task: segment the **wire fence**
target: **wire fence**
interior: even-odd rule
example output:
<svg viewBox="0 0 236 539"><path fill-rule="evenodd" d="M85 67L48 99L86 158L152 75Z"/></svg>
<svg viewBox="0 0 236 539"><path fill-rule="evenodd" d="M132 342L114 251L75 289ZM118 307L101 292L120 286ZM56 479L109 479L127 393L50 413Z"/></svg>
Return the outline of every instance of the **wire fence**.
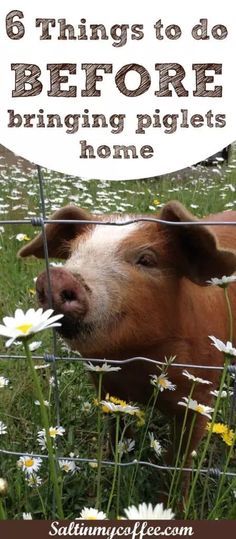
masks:
<svg viewBox="0 0 236 539"><path fill-rule="evenodd" d="M144 222L159 223L163 225L182 227L189 226L193 227L204 226L236 226L236 221L217 221L210 220L175 222L168 221L161 219L149 217L142 217L130 219L122 222L101 220L63 220L65 219L54 220L47 217L46 212L44 178L42 168L37 166L39 190L40 195L41 215L32 218L0 220L0 226L15 225L29 225L40 228L42 234L45 259L45 267L47 276L49 297L48 298L49 307L53 308L52 301L52 292L50 278L50 265L46 232L45 228L47 224L77 224L82 225L86 224L95 225L123 227L138 222ZM42 355L38 354L33 354L33 360L41 360L50 365L55 382L54 387L54 394L56 410L57 424L60 427L60 405L59 390L57 374L57 366L58 362L78 362L85 363L89 362L99 364L109 362L109 358L104 359L100 358L86 358L78 356L62 357L57 354L57 338L55 330L53 330L52 348L50 352ZM151 462L134 459L128 462L119 462L118 466L122 467L137 466L150 467L156 470L165 471L172 471L177 470L187 472L197 472L199 469L192 467L180 467L165 465L159 465ZM120 360L112 360L112 365L123 365L138 361L151 363L161 367L166 366L166 363L146 357L139 356ZM206 474L217 479L223 476L234 479L236 478L236 472L231 472L212 467L200 469L201 474ZM205 370L223 371L224 366L204 365L199 365L184 363L170 363L169 368L191 368ZM229 365L228 372L234 376L234 383L231 410L236 410L236 365ZM97 460L92 458L70 457L57 456L58 460L66 459L67 461L85 463L97 463ZM0 361L10 360L15 361L20 361L25 360L25 355L16 355L15 354L0 354ZM12 457L17 457L28 455L28 452L18 452L4 449L0 449L0 454ZM115 466L115 462L107 460L102 460L102 466ZM47 455L30 453L31 457L48 459Z"/></svg>

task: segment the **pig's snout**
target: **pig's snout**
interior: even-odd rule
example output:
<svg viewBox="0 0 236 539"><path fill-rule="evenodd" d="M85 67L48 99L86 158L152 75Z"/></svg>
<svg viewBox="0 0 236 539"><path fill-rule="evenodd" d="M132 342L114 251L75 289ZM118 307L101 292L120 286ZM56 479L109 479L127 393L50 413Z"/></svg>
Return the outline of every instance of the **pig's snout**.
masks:
<svg viewBox="0 0 236 539"><path fill-rule="evenodd" d="M81 281L70 272L62 268L51 268L49 272L50 278L50 285L49 285L47 272L45 271L38 276L36 283L36 291L39 304L45 309L52 307L56 312L73 317L83 317L87 311L86 293Z"/></svg>

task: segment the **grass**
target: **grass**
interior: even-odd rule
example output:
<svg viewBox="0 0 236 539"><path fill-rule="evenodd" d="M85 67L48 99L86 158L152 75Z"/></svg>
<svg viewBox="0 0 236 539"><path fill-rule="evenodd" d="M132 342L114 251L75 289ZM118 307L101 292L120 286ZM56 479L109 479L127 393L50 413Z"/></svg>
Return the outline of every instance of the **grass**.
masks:
<svg viewBox="0 0 236 539"><path fill-rule="evenodd" d="M77 178L66 178L54 173L45 172L45 202L48 215L57 208L72 202L94 212L109 212L148 213L153 214L169 200L178 199L196 215L200 216L236 207L236 170L235 149L228 165L209 167L197 166L180 173L161 178L124 182L84 182ZM66 458L71 453L82 458L97 459L97 408L94 402L95 390L81 362L70 362L70 353L62 342L58 340L57 353L66 360L57 363L61 422L67 433L58 441L58 453ZM25 360L10 359L0 360L0 374L10 379L9 386L0 389L0 418L8 427L8 434L0 437L0 448L23 453L32 452L41 453L37 441L37 433L42 427L39 407L35 405L35 390ZM36 306L34 291L34 278L44 267L44 261L24 261L17 259L16 254L21 245L16 237L19 232L31 236L38 231L27 225L0 225L1 278L0 283L0 317L13 314L17 306L25 309ZM39 497L43 498L48 519L56 513L48 479L48 468L45 460L40 471L43 482L38 491L27 486L24 475L17 465L17 457L0 455L1 461L0 476L7 479L9 485L8 496L3 500L8 519L22 519L22 512L31 512L34 518L45 518ZM19 219L38 215L40 204L37 174L34 169L24 167L21 161L17 161L9 168L6 161L0 161L0 219ZM218 477L199 475L188 518L198 519L215 518L236 518L235 498L236 482L226 478L224 488L225 496L214 512L214 505L219 482ZM71 519L78 515L84 506L96 507L97 470L86 463L79 463L75 475L63 474L63 505L66 518ZM136 504L143 501L157 503L158 492L169 489L171 482L171 472L160 473L148 467L139 467L132 502ZM135 451L122 456L123 463L138 457L140 445L144 445L142 460L163 465L163 457L157 458L154 451L150 446L149 438L142 441L145 428L134 425ZM211 467L223 469L229 449L218 436L213 435L204 463L205 468L209 462ZM50 383L52 373L50 367L38 371L45 398L50 401L49 418L51 426L57 424L54 389ZM151 417L149 429L167 450L170 442L168 425L165 418L156 413L155 418ZM133 472L132 467L126 467L119 476L120 488L120 512L128 503L128 495ZM112 484L113 467L102 467L101 507L105 512ZM107 437L111 420L107 415L102 422L104 432L103 447L103 458L110 457ZM52 351L52 339L49 331L39 337L43 342L40 354ZM226 470L235 472L236 456L233 451ZM11 347L10 354L24 354L23 347ZM223 422L228 412L224 401L219 419ZM193 463L196 467L204 448L204 441ZM0 354L6 355L4 339L0 338ZM115 516L116 502L114 498L111 508L111 516ZM83 407L86 402L90 403L89 412ZM42 364L42 359L35 362Z"/></svg>

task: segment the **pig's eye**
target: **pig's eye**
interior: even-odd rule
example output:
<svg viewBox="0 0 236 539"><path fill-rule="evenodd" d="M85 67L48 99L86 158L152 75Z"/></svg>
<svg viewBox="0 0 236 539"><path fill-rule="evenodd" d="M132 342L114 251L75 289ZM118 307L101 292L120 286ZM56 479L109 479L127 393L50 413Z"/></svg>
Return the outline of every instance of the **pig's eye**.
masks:
<svg viewBox="0 0 236 539"><path fill-rule="evenodd" d="M138 265L146 267L154 267L156 264L156 258L154 254L150 253L144 253L146 254L142 254L138 259L136 263Z"/></svg>

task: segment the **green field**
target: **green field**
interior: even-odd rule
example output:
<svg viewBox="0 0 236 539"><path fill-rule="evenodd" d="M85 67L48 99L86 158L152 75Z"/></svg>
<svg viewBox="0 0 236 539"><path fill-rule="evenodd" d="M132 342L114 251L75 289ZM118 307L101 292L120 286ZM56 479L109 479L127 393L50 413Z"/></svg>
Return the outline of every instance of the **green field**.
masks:
<svg viewBox="0 0 236 539"><path fill-rule="evenodd" d="M236 151L233 147L228 164L209 166L197 166L166 177L124 182L114 182L84 181L78 178L65 177L57 173L44 171L44 187L46 212L48 216L56 209L68 203L72 203L97 213L125 212L130 213L149 213L153 216L168 200L179 200L197 216L236 208ZM70 361L70 352L59 339L57 345L57 354L65 359L57 363L61 424L65 429L65 434L58 441L58 454L67 458L71 453L82 458L97 459L98 431L98 411L94 401L96 394L88 375L80 362ZM24 354L22 346L13 346L6 352L4 339L0 337L0 375L9 379L8 386L0 388L0 419L7 427L7 434L0 435L0 449L23 453L40 453L36 434L42 427L39 408L35 403L35 389L25 360L12 357ZM44 261L16 259L17 252L24 243L16 238L21 232L31 238L38 231L30 225L5 225L0 222L0 245L1 267L0 292L0 319L7 315L13 315L17 306L25 310L36 305L34 286L34 279L44 267ZM38 216L41 209L37 170L23 161L0 149L0 220L21 219ZM37 488L28 487L23 471L17 467L18 456L0 455L0 477L6 478L9 486L7 496L3 498L3 513L10 519L21 519L23 512L31 512L34 519L53 518L57 512L53 501L52 490L46 460L39 471L43 483ZM200 475L194 493L193 501L187 516L193 519L227 519L236 518L236 478L225 479L215 507L220 481L217 477ZM70 519L77 517L83 507L96 507L97 469L87 463L79 462L75 474L63 473L59 484L61 489L65 518ZM167 492L171 483L171 473L139 466L131 503L149 502L156 504L158 500L158 493ZM203 466L222 469L227 461L227 471L236 472L236 455L234 450L222 442L219 437L213 435ZM141 459L156 464L164 464L163 456L170 442L167 420L159 415L150 419L149 429L165 449L159 458L150 446L150 439L146 437ZM50 425L57 425L54 387L49 383L52 373L50 367L38 371L45 398L50 402ZM126 466L118 476L119 484L119 514L123 516L123 510L129 502L129 493L134 469ZM100 501L101 509L105 512L113 479L113 467L103 466ZM122 463L138 458L145 427L134 426L135 450L122 456ZM110 418L104 416L102 426L103 434L103 458L113 459L107 438L109 431ZM40 338L43 344L36 354L43 355L53 351L51 332L45 332ZM224 400L217 420L223 422L227 416L227 404ZM117 492L111 504L110 516L117 516ZM172 506L176 514L184 517L187 513L179 513L177 495ZM204 440L193 463L196 467L200 460L204 445ZM34 361L42 366L43 359ZM148 416L146 409L146 425ZM4 359L7 353L10 357Z"/></svg>

